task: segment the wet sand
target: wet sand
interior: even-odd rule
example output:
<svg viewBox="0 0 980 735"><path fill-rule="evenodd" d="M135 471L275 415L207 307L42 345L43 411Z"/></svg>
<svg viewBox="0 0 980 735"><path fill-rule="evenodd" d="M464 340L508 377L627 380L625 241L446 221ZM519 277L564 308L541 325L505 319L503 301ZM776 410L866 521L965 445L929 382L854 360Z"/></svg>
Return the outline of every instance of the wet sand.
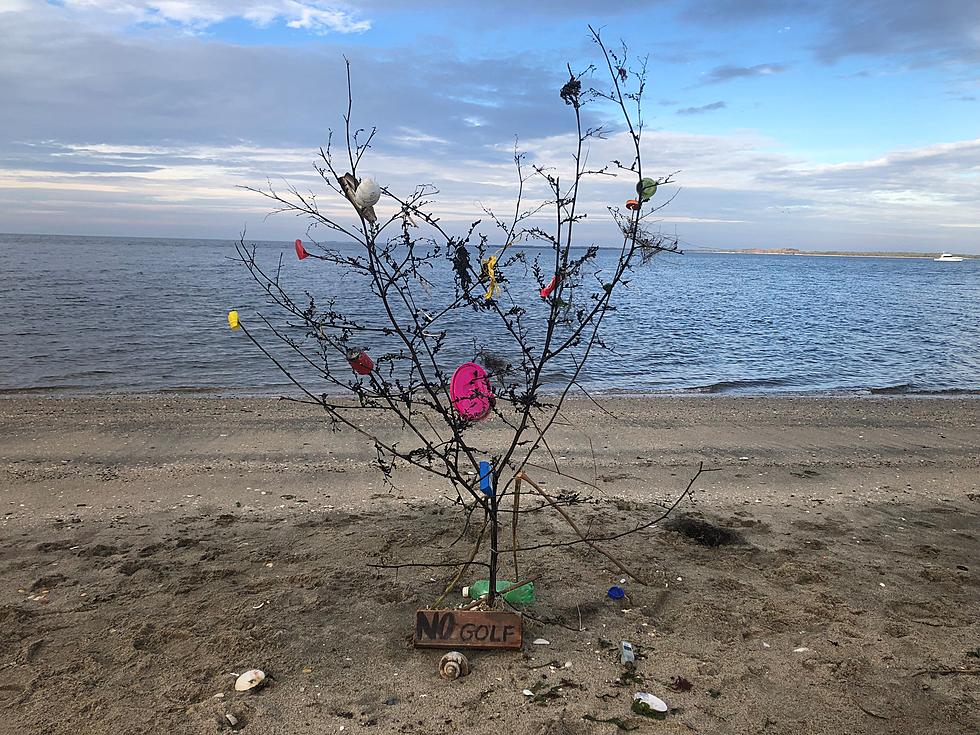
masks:
<svg viewBox="0 0 980 735"><path fill-rule="evenodd" d="M384 485L369 442L348 432L333 432L314 408L272 400L154 396L141 398L0 399L0 733L215 733L229 712L246 733L439 732L617 733L636 726L643 733L973 733L980 727L980 586L980 402L976 399L848 398L616 398L602 404L574 403L548 438L551 450L574 480L551 473L546 453L528 473L573 501L567 511L591 531L609 535L655 516L687 483L701 461L709 469L674 517L704 520L731 533L731 543L716 546L664 525L606 546L648 583L626 582L627 600L614 603L604 593L624 576L605 558L578 544L521 555L522 575L537 577L538 601L529 608L523 653L471 653L472 674L452 683L435 675L439 652L414 650L409 642L415 609L433 603L452 574L444 568L378 569L367 564L448 561L464 558L475 531L453 546L462 522L451 489L409 470L396 473L394 488ZM574 539L554 513L535 513L522 522L522 539ZM673 710L661 723L638 718L628 708L635 690L665 698ZM632 641L640 652L635 681L626 681L609 642ZM235 693L233 675L253 666L272 674L268 685L252 693ZM474 442L493 447L504 435L490 422L473 429ZM677 676L692 683L691 691L672 691Z"/></svg>

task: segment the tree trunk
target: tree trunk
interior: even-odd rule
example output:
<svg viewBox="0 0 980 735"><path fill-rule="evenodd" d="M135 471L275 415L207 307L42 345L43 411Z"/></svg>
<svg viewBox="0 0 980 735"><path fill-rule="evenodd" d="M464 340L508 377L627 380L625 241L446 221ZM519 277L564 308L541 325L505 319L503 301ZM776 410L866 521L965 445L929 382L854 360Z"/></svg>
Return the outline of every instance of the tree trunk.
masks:
<svg viewBox="0 0 980 735"><path fill-rule="evenodd" d="M494 606L496 595L498 564L498 501L495 493L490 495L488 504L490 516L491 532L489 585L488 598L487 602L490 607Z"/></svg>

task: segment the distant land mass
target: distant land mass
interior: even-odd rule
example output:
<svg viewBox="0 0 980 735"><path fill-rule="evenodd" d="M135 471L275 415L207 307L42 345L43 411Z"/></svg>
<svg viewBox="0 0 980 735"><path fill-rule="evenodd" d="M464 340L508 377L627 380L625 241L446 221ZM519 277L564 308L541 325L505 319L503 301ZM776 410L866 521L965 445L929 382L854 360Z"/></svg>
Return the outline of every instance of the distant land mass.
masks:
<svg viewBox="0 0 980 735"><path fill-rule="evenodd" d="M932 259L938 257L939 253L935 252L909 252L875 251L860 252L852 251L810 251L793 248L743 248L739 249L723 248L684 248L689 252L723 253L728 254L755 254L778 255L818 256L872 257L889 258L909 258ZM953 253L953 255L967 259L975 259L976 255Z"/></svg>

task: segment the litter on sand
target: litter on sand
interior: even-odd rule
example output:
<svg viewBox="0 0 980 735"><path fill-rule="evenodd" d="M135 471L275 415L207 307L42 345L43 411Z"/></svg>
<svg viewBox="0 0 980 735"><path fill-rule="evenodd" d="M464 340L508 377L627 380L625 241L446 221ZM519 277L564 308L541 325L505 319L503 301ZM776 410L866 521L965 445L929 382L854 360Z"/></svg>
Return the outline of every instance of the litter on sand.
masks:
<svg viewBox="0 0 980 735"><path fill-rule="evenodd" d="M634 696L631 710L636 713L648 717L655 717L659 715L665 715L669 709L667 704L659 698L651 694L644 692L636 692Z"/></svg>
<svg viewBox="0 0 980 735"><path fill-rule="evenodd" d="M635 663L635 656L632 644L627 641L622 641L620 644L620 662L624 665Z"/></svg>

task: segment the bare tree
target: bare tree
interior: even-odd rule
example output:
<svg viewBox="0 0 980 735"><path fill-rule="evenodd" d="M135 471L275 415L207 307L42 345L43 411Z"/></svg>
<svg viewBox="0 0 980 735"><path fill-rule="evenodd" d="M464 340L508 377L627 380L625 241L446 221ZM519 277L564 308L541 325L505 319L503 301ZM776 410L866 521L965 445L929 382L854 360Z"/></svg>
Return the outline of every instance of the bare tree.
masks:
<svg viewBox="0 0 980 735"><path fill-rule="evenodd" d="M575 138L568 175L531 163L515 149L516 197L508 215L485 208L490 235L479 229L483 221L475 221L460 235L449 231L434 212L435 186L425 184L404 195L360 177L377 131L354 128L351 68L347 62L348 101L339 147L332 131L314 166L328 190L349 204L347 218L321 211L316 195L293 187L253 189L275 203L275 211L307 218L311 236L325 232L342 245L297 243L298 256L318 259L330 270L334 293L295 295L281 279L281 267L267 268L242 238L237 254L270 303L286 314L285 323L258 316L279 347L242 323L242 330L303 394L293 399L320 407L337 427L359 433L374 444L378 466L389 481L398 465L407 465L437 476L453 488L465 512L462 540L478 510L483 519L469 554L461 559L378 566L442 566L454 568L437 606L473 564L489 568L490 590L486 604L493 606L502 555L509 551L519 581L519 554L550 546L584 544L609 558L624 574L645 581L601 544L654 526L689 494L698 473L663 514L605 538L592 537L576 523L563 499L544 490L528 473L536 452L550 455L551 470L567 481L574 481L548 447L547 436L573 391L588 394L579 379L594 351L608 348L602 339L602 325L615 310L615 294L630 281L634 268L662 251L677 252L677 242L649 228L650 216L668 203L651 202L658 186L671 181L671 176L647 177L642 161L642 102L647 76L646 60L632 57L624 45L612 50L591 26L590 33L601 54L602 65L569 74L558 95L570 109ZM624 207L607 207L616 248L578 247L574 235L586 214L581 210L582 192L590 180L609 176L625 178L637 193ZM587 125L583 111L596 102L618 110L631 143L631 160L593 169L587 163L589 144L606 136L606 128ZM519 519L523 513L553 509L575 533L574 541L519 545ZM491 346L474 344L471 358L485 367L472 369L464 396L453 382L451 353L467 349L458 325L475 324ZM476 445L469 430L484 414L507 429L507 441L494 449ZM402 433L395 441L361 418L373 412L395 417ZM374 320L355 312L338 287L372 303ZM500 518L508 512L512 518L511 549L501 549ZM543 201L529 201L528 192L537 181L548 193ZM521 492L537 495L536 505L521 507ZM489 534L489 561L478 560L480 547ZM373 206L380 200L391 216L379 219ZM476 413L459 408L468 400L485 410ZM557 385L547 377L559 369L563 377ZM491 236L502 237L503 246L492 247Z"/></svg>

